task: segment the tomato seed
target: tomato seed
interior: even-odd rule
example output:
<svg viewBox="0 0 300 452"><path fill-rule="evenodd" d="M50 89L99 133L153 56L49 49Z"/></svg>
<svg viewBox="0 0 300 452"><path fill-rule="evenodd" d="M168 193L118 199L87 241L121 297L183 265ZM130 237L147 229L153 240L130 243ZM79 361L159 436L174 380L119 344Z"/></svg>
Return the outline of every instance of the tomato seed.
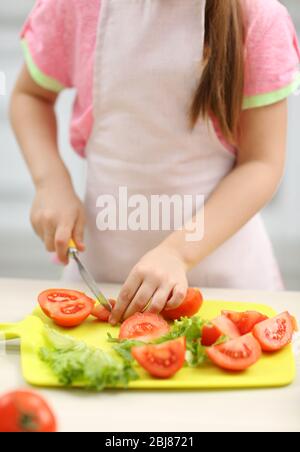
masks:
<svg viewBox="0 0 300 452"><path fill-rule="evenodd" d="M273 331L275 330L266 329L265 332L266 337L270 340L272 340L281 341L284 337L286 333L287 329L287 323L285 319L277 319L276 323L277 325L277 330Z"/></svg>
<svg viewBox="0 0 300 452"><path fill-rule="evenodd" d="M75 314L82 310L84 307L84 305L82 304L75 304L77 305L71 304L73 305L64 306L66 307L61 308L61 312L64 314L69 315Z"/></svg>
<svg viewBox="0 0 300 452"><path fill-rule="evenodd" d="M146 333L151 333L155 327L152 324L148 323L140 323L142 324L135 325L130 332L130 336L143 335Z"/></svg>
<svg viewBox="0 0 300 452"><path fill-rule="evenodd" d="M224 348L221 352L226 356L230 358L238 360L239 359L246 359L252 356L252 350L245 344L243 344L243 350L241 350L235 351Z"/></svg>
<svg viewBox="0 0 300 452"><path fill-rule="evenodd" d="M169 350L168 353L164 353L164 355L168 355L168 357L164 356L166 357L159 356L155 353L157 352L156 350L154 355L151 351L146 354L146 358L151 364L155 364L154 363L159 366L165 367L169 367L176 362L176 356L172 353Z"/></svg>

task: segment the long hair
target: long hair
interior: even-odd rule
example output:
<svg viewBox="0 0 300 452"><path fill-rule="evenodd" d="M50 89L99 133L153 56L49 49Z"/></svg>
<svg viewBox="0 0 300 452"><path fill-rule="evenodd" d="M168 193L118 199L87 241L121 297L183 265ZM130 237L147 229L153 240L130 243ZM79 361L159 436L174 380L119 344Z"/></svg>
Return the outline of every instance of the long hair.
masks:
<svg viewBox="0 0 300 452"><path fill-rule="evenodd" d="M200 117L207 119L211 115L217 119L220 128L225 138L232 144L236 143L239 120L242 109L244 81L244 22L240 0L206 0L205 25L204 68L200 83L195 95L190 112L192 125L194 125Z"/></svg>

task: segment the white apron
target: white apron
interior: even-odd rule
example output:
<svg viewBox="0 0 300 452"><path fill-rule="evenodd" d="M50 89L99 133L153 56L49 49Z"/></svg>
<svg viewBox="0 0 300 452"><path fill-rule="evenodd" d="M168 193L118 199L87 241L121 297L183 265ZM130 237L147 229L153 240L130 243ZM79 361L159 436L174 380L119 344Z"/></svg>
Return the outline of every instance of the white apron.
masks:
<svg viewBox="0 0 300 452"><path fill-rule="evenodd" d="M212 125L199 121L193 133L189 128L188 112L199 81L204 40L205 0L102 0L95 61L94 100L94 129L86 150L88 166L87 189L85 202L88 221L85 241L87 249L82 258L98 281L118 283L124 282L132 268L144 254L159 244L171 232L123 231L99 231L96 225L97 210L97 197L104 194L113 194L117 199L120 186L127 187L128 195L141 194L149 198L153 194L205 195L206 200L221 181L232 169L235 163L235 156L226 150L218 139ZM274 290L283 288L271 246L260 217L256 216L245 227L210 256L201 262L188 276L192 286ZM72 262L64 275L69 279L78 279L76 269ZM227 212L220 212L220 228L224 216Z"/></svg>

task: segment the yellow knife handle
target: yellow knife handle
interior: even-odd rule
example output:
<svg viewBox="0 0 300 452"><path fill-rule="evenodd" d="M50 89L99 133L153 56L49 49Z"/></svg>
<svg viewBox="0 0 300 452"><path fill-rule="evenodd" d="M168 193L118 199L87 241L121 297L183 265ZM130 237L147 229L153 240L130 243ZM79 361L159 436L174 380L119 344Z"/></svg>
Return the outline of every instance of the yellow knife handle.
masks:
<svg viewBox="0 0 300 452"><path fill-rule="evenodd" d="M2 335L6 340L18 339L17 338L21 336L18 334L17 329L18 324L0 324L0 340Z"/></svg>
<svg viewBox="0 0 300 452"><path fill-rule="evenodd" d="M68 247L69 247L70 250L70 248L77 249L77 246L73 239L70 239Z"/></svg>

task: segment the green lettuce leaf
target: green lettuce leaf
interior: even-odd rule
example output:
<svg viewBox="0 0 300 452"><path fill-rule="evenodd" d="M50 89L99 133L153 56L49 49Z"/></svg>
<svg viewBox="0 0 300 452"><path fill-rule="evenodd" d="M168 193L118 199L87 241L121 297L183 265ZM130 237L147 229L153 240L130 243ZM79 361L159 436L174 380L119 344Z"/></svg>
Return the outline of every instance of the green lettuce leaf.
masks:
<svg viewBox="0 0 300 452"><path fill-rule="evenodd" d="M168 333L155 341L157 344L163 343L170 340L174 340L181 337L185 337L187 342L192 342L201 339L202 335L202 329L206 322L198 316L195 316L190 318L186 317L181 318L180 320L176 320Z"/></svg>
<svg viewBox="0 0 300 452"><path fill-rule="evenodd" d="M71 386L75 383L92 390L100 391L106 388L120 387L124 387L128 386L129 382L139 378L137 373L133 367L131 360L121 360L102 350L87 346L84 342L76 340L68 336L62 335L51 329L47 328L45 333L47 341L47 346L40 349L40 359L49 366L57 377L60 383L65 386Z"/></svg>
<svg viewBox="0 0 300 452"><path fill-rule="evenodd" d="M145 343L141 341L135 340L122 340L115 338L112 337L110 333L108 333L108 342L114 344L112 347L115 352L126 362L129 363L133 363L134 359L131 353L132 348L136 346L141 346L145 345Z"/></svg>

